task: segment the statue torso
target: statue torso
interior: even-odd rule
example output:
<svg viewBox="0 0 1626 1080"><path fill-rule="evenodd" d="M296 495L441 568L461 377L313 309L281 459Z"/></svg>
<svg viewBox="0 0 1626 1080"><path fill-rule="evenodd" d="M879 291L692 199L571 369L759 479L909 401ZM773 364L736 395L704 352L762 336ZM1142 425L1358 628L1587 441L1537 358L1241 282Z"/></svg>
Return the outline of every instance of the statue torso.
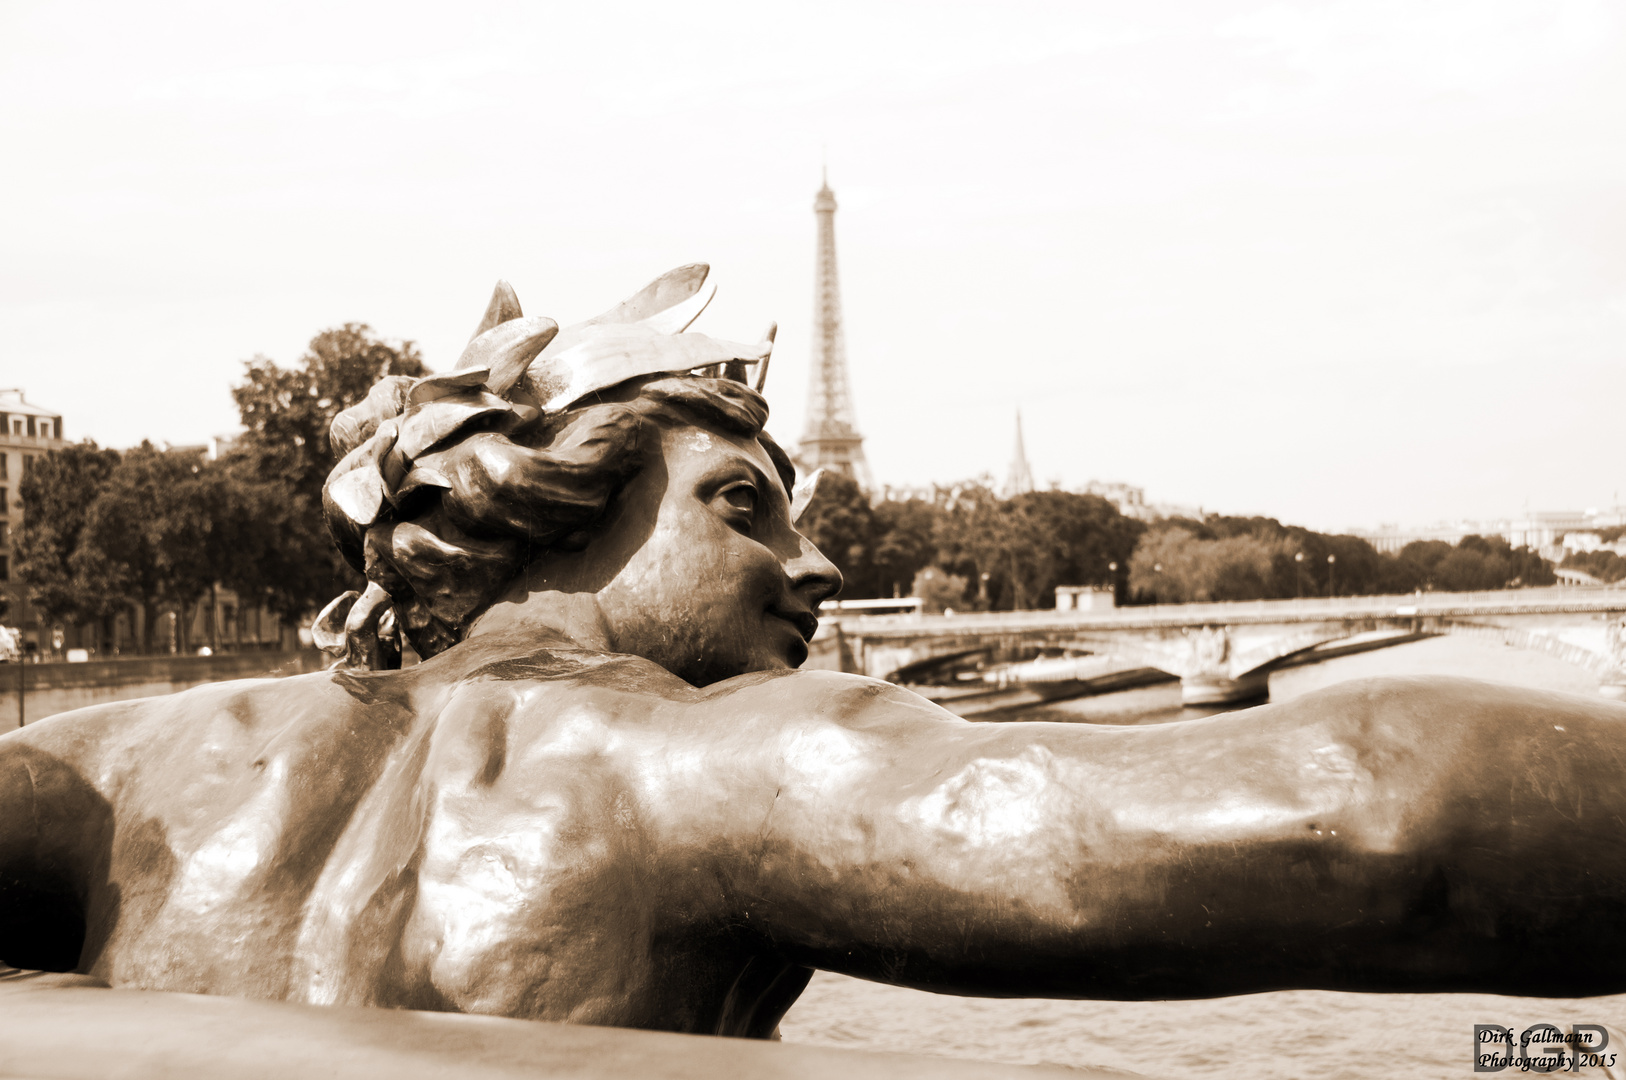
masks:
<svg viewBox="0 0 1626 1080"><path fill-rule="evenodd" d="M717 774L731 769L725 732L698 722L706 696L641 660L570 651L540 652L516 661L463 646L435 662L397 673L319 675L200 688L186 694L65 715L33 742L68 764L107 809L101 840L84 845L87 937L82 964L115 985L331 1003L369 1004L744 1035L767 1035L810 975L741 924L730 865L772 800L757 808Z"/></svg>

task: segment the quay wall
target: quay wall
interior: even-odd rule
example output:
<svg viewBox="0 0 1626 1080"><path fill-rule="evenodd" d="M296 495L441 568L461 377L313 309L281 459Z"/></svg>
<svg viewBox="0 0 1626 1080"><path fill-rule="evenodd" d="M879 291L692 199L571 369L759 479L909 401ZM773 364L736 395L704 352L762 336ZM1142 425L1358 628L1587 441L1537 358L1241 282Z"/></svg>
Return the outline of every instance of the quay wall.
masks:
<svg viewBox="0 0 1626 1080"><path fill-rule="evenodd" d="M277 677L322 669L325 661L321 653L311 649L292 651L256 651L208 656L148 656L82 663L0 663L0 732L12 730L24 723L30 724L61 712L102 703L169 694L201 684L244 678Z"/></svg>

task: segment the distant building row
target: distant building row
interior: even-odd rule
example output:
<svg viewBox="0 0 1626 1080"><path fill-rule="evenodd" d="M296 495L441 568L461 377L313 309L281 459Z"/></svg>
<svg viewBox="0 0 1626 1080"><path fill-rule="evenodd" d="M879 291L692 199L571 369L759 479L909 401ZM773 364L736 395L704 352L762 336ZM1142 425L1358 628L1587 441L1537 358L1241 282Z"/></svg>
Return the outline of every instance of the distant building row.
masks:
<svg viewBox="0 0 1626 1080"><path fill-rule="evenodd" d="M0 626L18 628L24 653L36 657L87 656L94 652L98 636L93 627L48 625L29 601L26 588L16 571L16 547L22 535L25 507L17 494L22 480L42 455L66 446L61 415L27 402L22 388L0 389ZM194 643L216 640L228 649L254 649L292 645L297 628L284 626L270 611L241 606L235 594L223 588L214 592L213 603L194 604L187 614L189 638ZM142 611L134 607L110 620L111 641L102 641L105 648L115 653L143 638ZM232 436L219 436L204 444L181 446L162 444L164 450L190 452L215 460L229 447ZM180 640L174 614L164 614L157 628L158 640Z"/></svg>
<svg viewBox="0 0 1626 1080"><path fill-rule="evenodd" d="M1624 555L1617 545L1606 545L1598 530L1626 525L1626 507L1588 509L1583 511L1537 511L1518 518L1447 522L1421 528L1405 529L1386 524L1375 530L1357 531L1353 534L1366 540L1381 552L1395 553L1414 541L1439 541L1455 545L1467 536L1501 537L1514 547L1529 547L1556 561L1569 552L1598 550L1607 546Z"/></svg>

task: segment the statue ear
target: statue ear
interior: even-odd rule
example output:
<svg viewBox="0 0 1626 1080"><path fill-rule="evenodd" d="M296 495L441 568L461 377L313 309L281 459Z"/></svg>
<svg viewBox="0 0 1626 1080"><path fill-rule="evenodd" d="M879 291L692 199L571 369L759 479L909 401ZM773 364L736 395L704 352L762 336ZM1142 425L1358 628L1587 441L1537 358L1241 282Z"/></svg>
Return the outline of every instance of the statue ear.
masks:
<svg viewBox="0 0 1626 1080"><path fill-rule="evenodd" d="M522 310L515 291L507 281L499 280L496 284L493 295L486 311L470 340L471 341L496 326L522 317Z"/></svg>

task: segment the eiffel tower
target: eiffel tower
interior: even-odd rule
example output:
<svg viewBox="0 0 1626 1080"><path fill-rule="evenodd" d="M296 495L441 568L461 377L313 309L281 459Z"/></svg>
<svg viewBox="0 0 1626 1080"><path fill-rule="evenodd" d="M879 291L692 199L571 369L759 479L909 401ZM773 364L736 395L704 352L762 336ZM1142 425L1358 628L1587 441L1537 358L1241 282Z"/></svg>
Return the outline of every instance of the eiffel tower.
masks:
<svg viewBox="0 0 1626 1080"><path fill-rule="evenodd" d="M862 447L863 438L857 429L848 378L836 256L833 218L837 204L826 175L813 203L817 221L817 248L812 360L806 426L798 447L798 465L807 473L819 468L846 473L867 490L873 485Z"/></svg>

